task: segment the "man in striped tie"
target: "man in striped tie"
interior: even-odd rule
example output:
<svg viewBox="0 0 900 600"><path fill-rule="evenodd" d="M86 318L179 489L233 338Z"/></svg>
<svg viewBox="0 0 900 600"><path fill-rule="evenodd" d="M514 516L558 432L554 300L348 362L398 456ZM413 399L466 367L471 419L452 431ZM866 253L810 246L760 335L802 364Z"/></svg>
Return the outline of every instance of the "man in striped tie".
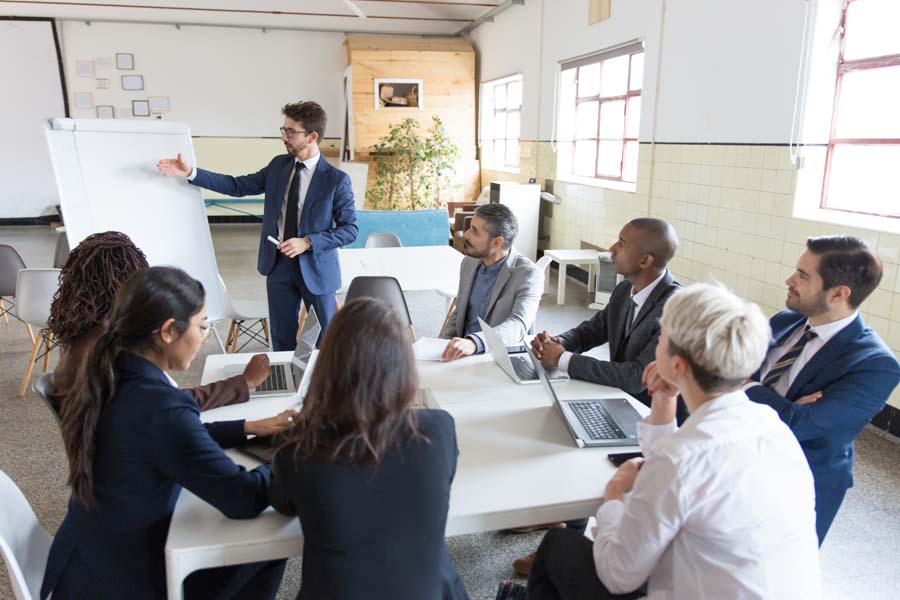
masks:
<svg viewBox="0 0 900 600"><path fill-rule="evenodd" d="M852 486L853 442L865 426L884 406L888 397L900 380L900 363L876 333L862 322L858 307L878 286L882 277L882 264L863 240L849 236L824 236L807 239L807 249L799 259L794 273L788 279L787 309L771 318L772 340L765 362L744 389L751 400L771 406L792 429L805 453L815 480L817 533L821 545L848 489Z"/></svg>

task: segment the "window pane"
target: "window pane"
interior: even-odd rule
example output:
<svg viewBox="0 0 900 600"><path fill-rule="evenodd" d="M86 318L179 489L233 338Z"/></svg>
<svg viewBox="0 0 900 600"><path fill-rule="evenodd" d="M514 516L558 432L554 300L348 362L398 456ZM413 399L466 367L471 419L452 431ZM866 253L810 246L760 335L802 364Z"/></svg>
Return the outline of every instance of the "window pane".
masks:
<svg viewBox="0 0 900 600"><path fill-rule="evenodd" d="M609 177L620 177L621 173L621 169L623 142L600 141L599 146L599 154L597 168L598 175Z"/></svg>
<svg viewBox="0 0 900 600"><path fill-rule="evenodd" d="M505 165L512 167L517 167L519 160L519 143L515 140L508 140L506 146Z"/></svg>
<svg viewBox="0 0 900 600"><path fill-rule="evenodd" d="M601 103L600 110L600 128L599 137L606 139L622 139L624 134L625 116L625 100L615 100Z"/></svg>
<svg viewBox="0 0 900 600"><path fill-rule="evenodd" d="M507 108L519 108L522 103L522 81L513 81L508 84L507 93Z"/></svg>
<svg viewBox="0 0 900 600"><path fill-rule="evenodd" d="M599 93L600 87L600 79L601 67L599 62L594 64L585 66L578 68L578 97L586 97L595 96Z"/></svg>
<svg viewBox="0 0 900 600"><path fill-rule="evenodd" d="M484 164L490 165L494 163L493 156L493 146L494 142L490 141L485 141L482 145L482 153L481 157Z"/></svg>
<svg viewBox="0 0 900 600"><path fill-rule="evenodd" d="M601 87L600 93L602 97L620 96L625 94L627 90L629 73L629 55L624 55L601 62L602 64Z"/></svg>
<svg viewBox="0 0 900 600"><path fill-rule="evenodd" d="M900 138L900 66L880 68L844 73L841 85L835 132L835 136L841 138Z"/></svg>
<svg viewBox="0 0 900 600"><path fill-rule="evenodd" d="M566 143L560 143L557 148L557 163L560 173L565 173L569 174L574 173L572 165L574 142L568 142Z"/></svg>
<svg viewBox="0 0 900 600"><path fill-rule="evenodd" d="M900 171L897 167L900 163L900 146L886 145L837 145L834 150L830 168L826 204L827 208L837 208L883 215L900 215Z"/></svg>
<svg viewBox="0 0 900 600"><path fill-rule="evenodd" d="M599 102L594 101L580 103L577 108L576 121L576 129L575 133L577 138L595 138L597 135L597 120L598 116Z"/></svg>
<svg viewBox="0 0 900 600"><path fill-rule="evenodd" d="M644 54L643 52L632 55L631 64L631 69L629 83L629 90L638 90L642 89L643 72L644 64Z"/></svg>
<svg viewBox="0 0 900 600"><path fill-rule="evenodd" d="M507 106L506 89L506 85L500 85L494 86L494 109L503 109Z"/></svg>
<svg viewBox="0 0 900 600"><path fill-rule="evenodd" d="M520 136L520 112L516 111L507 113L506 137L509 139L518 139Z"/></svg>
<svg viewBox="0 0 900 600"><path fill-rule="evenodd" d="M900 21L900 3L896 0L856 0L848 5L845 36L844 55L845 60L874 57L900 53L900 36L896 35L897 26Z"/></svg>
<svg viewBox="0 0 900 600"><path fill-rule="evenodd" d="M498 165L502 165L505 156L506 144L505 140L499 139L494 142L493 164Z"/></svg>
<svg viewBox="0 0 900 600"><path fill-rule="evenodd" d="M493 110L489 112L485 111L482 121L482 127L481 134L482 140L492 140L494 137L494 123L495 119Z"/></svg>
<svg viewBox="0 0 900 600"><path fill-rule="evenodd" d="M557 116L558 122L557 140L561 141L569 141L574 139L575 129L575 107L576 85L575 77L576 69L571 69L561 72L560 80L560 99Z"/></svg>
<svg viewBox="0 0 900 600"><path fill-rule="evenodd" d="M502 138L506 137L506 115L505 111L500 111L495 113L494 126L494 139Z"/></svg>
<svg viewBox="0 0 900 600"><path fill-rule="evenodd" d="M573 170L574 174L589 177L595 176L597 142L592 139L587 141L579 141L575 143L575 148Z"/></svg>
<svg viewBox="0 0 900 600"><path fill-rule="evenodd" d="M640 115L641 105L641 97L639 96L628 98L626 137L631 138L638 138L639 136Z"/></svg>
<svg viewBox="0 0 900 600"><path fill-rule="evenodd" d="M623 181L636 182L638 159L638 154L639 146L638 142L631 141L633 142L626 142L622 177Z"/></svg>

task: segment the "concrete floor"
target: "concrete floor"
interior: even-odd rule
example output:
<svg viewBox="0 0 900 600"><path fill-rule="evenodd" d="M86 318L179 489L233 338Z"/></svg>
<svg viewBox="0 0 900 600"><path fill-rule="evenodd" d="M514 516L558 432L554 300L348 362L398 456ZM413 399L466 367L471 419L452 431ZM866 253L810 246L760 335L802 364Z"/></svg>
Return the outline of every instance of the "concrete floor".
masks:
<svg viewBox="0 0 900 600"><path fill-rule="evenodd" d="M900 591L900 440L869 427L857 441L856 486L849 493L822 549L822 566L828 600L898 600ZM16 396L30 348L23 325L15 323L5 326L0 323L0 467L20 486L46 530L54 533L64 516L68 496L66 463L59 431L44 405L30 390L23 399ZM478 534L449 538L448 546L472 599L494 599L498 581L512 576L511 561L535 548L542 536L542 532L522 535ZM251 225L213 225L212 229L219 269L233 298L265 304L264 280L255 271L258 228ZM552 272L538 316L537 328L556 332L571 327L594 314L585 307L589 300L585 286L570 278L566 306L555 305L556 274ZM0 243L16 246L29 267L47 267L52 263L56 235L46 227L0 227ZM407 297L417 335L436 336L444 315L444 300L433 292L410 293ZM188 372L174 374L181 385L197 384L206 355L219 351L212 340L203 349ZM290 561L278 598L294 598L299 588L300 560ZM5 571L0 574L0 599L13 597Z"/></svg>

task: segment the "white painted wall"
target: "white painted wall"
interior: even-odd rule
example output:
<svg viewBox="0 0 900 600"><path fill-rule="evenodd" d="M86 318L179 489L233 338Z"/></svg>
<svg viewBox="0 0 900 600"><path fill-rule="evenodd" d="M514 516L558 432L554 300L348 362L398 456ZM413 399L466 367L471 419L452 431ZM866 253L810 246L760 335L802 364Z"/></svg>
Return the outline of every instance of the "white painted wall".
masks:
<svg viewBox="0 0 900 600"><path fill-rule="evenodd" d="M145 99L149 96L169 96L171 109L165 118L188 123L194 136L223 136L276 137L283 120L279 110L285 103L305 99L319 101L331 118L325 136L340 137L341 75L347 63L342 33L291 31L270 31L263 33L258 29L182 26L114 23L93 23L89 26L82 21L64 21L61 28L64 60L72 118L96 117L95 109L74 109L74 92L92 92L94 104L115 105L117 116L130 114L131 99ZM110 90L94 90L92 79L76 77L76 60L94 60L96 77L110 78ZM145 91L126 92L121 89L121 74L139 74L144 76ZM118 71L114 65L117 51L134 54L134 71Z"/></svg>

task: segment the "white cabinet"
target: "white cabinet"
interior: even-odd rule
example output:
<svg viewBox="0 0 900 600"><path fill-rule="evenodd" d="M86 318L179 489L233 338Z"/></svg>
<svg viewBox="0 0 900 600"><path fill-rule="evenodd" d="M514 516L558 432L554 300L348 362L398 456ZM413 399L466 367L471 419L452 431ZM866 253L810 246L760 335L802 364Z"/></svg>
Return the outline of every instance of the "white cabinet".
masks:
<svg viewBox="0 0 900 600"><path fill-rule="evenodd" d="M540 205L540 186L536 184L527 184L512 182L490 182L490 202L503 204L509 207L517 219L519 230L513 246L518 253L529 258L533 261L536 259Z"/></svg>

